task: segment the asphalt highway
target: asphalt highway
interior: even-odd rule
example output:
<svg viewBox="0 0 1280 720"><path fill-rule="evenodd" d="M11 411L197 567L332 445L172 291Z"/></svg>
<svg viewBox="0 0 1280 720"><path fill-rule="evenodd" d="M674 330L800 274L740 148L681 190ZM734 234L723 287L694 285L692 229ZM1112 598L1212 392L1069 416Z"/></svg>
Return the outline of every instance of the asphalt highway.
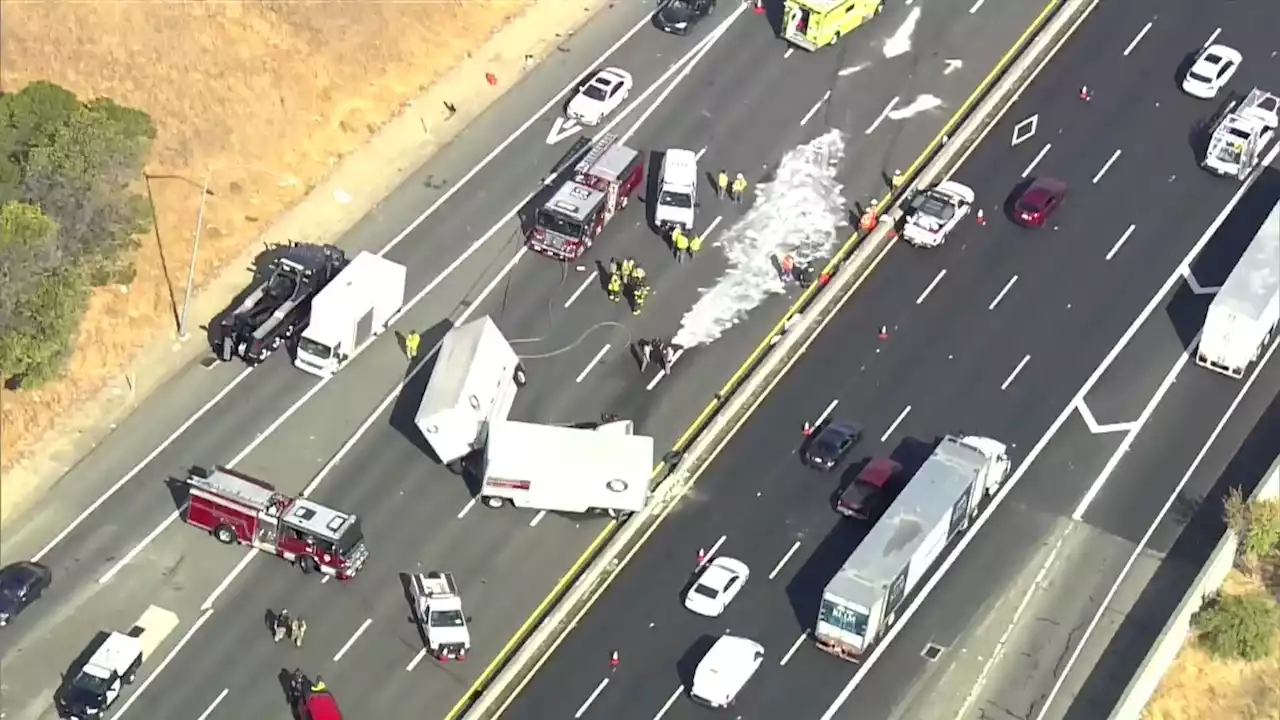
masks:
<svg viewBox="0 0 1280 720"><path fill-rule="evenodd" d="M427 460L410 420L427 373L408 383L403 404L390 396L408 369L390 337L373 344L336 378L323 384L275 359L246 376L239 366L191 367L161 391L60 482L40 516L5 532L4 562L35 556L54 569L56 590L0 636L0 700L5 718L51 718L50 694L98 631L126 627L152 602L176 611L183 622L154 667L116 717L269 717L282 711L281 688L268 679L287 666L327 673L348 714L376 717L446 713L603 526L598 521L473 508L468 487ZM645 151L684 146L704 153L703 164L743 170L753 182L763 179L785 151L835 126L848 132L844 193L852 202L881 194L884 174L908 165L1040 9L992 1L980 9L891 7L866 33L873 43L846 43L834 52L795 55L769 33L765 18L738 11L722 38L682 74L675 64L739 10L725 7L690 38L672 38L643 25L645 7L617 6L593 21L349 233L342 246L379 250L410 267L411 308L395 329L418 328L431 348L449 322L488 312L528 356L532 383L516 402L515 417L550 422L590 421L606 411L632 418L668 447L778 317L787 300L778 297L721 340L682 359L679 373L656 384L640 376L625 351L630 339L671 333L679 317L720 270L713 255L677 269L635 207L608 228L597 255L630 253L648 267L656 293L639 319L606 302L585 273L521 253L515 213L571 142L548 143L559 102L513 137L522 122L620 37L640 26L607 62L633 71L633 109L615 125L631 145ZM317 499L362 514L373 557L365 573L350 584L318 587L272 557L224 547L175 519L183 497L164 483L191 467L221 462L295 492L312 486ZM473 652L468 663L443 666L423 660L398 575L432 567L457 572L473 622ZM309 620L307 646L291 651L267 646L264 613L285 605ZM909 22L931 52L885 58L881 41ZM717 202L705 189L698 225L729 228L744 208ZM887 112L927 93L944 101L937 109L896 119Z"/></svg>
<svg viewBox="0 0 1280 720"><path fill-rule="evenodd" d="M975 189L988 223L967 222L936 252L895 247L721 453L694 489L570 633L506 713L511 718L593 717L682 718L700 712L681 694L714 636L729 630L765 645L765 665L739 698L733 714L741 717L954 718L970 701L966 717L990 717L998 707L1022 718L1052 691L1064 639L1081 630L1240 387L1192 366L1171 377L1170 368L1196 333L1208 300L1171 279L1203 237L1206 243L1192 267L1201 289L1220 283L1261 219L1254 208L1275 202L1275 180L1268 174L1233 215L1217 218L1239 187L1199 171L1189 134L1217 106L1183 97L1177 89L1177 65L1214 33L1247 58L1233 88L1277 77L1267 20L1255 8L1224 4L1208 29L1199 9L1142 3L1102 3L955 176ZM986 435L1008 442L1016 462L1034 456L1003 503L876 661L861 669L819 652L805 636L813 623L821 590L866 531L831 512L832 497L868 457L894 455L910 467L922 459L921 445L955 430ZM722 618L706 621L679 607L701 548L747 562L753 577ZM867 430L850 467L834 477L801 468L797 458L803 423L816 419L835 400L834 418L854 420ZM1067 626L1038 630L1029 613L994 672L987 663L1017 607L1067 527L1075 525L1078 539L1056 556L1053 604L1071 609ZM1005 220L1002 206L1014 185L1039 173L1062 178L1073 188L1064 207L1044 230L1024 231ZM1129 431L1136 432L1129 459L1097 484L1098 477ZM1155 447L1174 433L1181 448L1156 462ZM1155 396L1165 402L1159 414L1143 411ZM942 650L933 661L921 655L931 643ZM1261 403L1272 374L1250 402Z"/></svg>

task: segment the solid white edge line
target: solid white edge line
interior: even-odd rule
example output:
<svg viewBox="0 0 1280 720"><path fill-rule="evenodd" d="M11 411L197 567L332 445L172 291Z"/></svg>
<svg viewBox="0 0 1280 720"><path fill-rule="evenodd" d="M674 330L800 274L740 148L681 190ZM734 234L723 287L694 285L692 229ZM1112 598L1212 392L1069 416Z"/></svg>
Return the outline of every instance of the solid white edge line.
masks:
<svg viewBox="0 0 1280 720"><path fill-rule="evenodd" d="M1119 576L1104 597L1097 611L1085 629L1047 696L1035 720L1043 720L1089 638L1106 612L1112 600L1140 555L1177 499L1181 496L1183 489L1238 408L1254 382L1280 345L1280 340L1272 342L1270 347L1240 390L1174 489L1169 495L1157 516L1137 544L1122 569Z"/></svg>
<svg viewBox="0 0 1280 720"><path fill-rule="evenodd" d="M359 627L354 633L332 658L332 662L336 663L340 661L342 657L346 654L373 622L372 618L368 617Z"/></svg>
<svg viewBox="0 0 1280 720"><path fill-rule="evenodd" d="M188 631L178 642L175 646L143 681L133 693L126 698L124 703L119 710L110 715L114 720L118 720L124 716L127 711L144 693L154 681L158 678L187 643L193 638L196 633L213 615L212 609L203 612Z"/></svg>
<svg viewBox="0 0 1280 720"><path fill-rule="evenodd" d="M207 708L196 720L206 720L210 717L217 707L228 694L230 689L224 688Z"/></svg>
<svg viewBox="0 0 1280 720"><path fill-rule="evenodd" d="M1230 200L1149 301L1044 434L1031 449L988 506L961 537L954 550L944 558L938 568L918 591L910 604L874 647L863 663L819 720L831 720L871 669L953 565L1044 450L1052 439L1075 411L1077 406L1085 397L1178 282L1182 281L1191 261L1200 253L1256 179L1256 171L1237 190ZM1276 145L1258 166L1268 167L1280 152L1280 145Z"/></svg>
<svg viewBox="0 0 1280 720"><path fill-rule="evenodd" d="M229 393L252 372L252 368L246 367L227 385L186 420L154 449L83 511L30 559L34 562L38 562L80 526L90 515L96 511L112 497L127 483L139 473Z"/></svg>

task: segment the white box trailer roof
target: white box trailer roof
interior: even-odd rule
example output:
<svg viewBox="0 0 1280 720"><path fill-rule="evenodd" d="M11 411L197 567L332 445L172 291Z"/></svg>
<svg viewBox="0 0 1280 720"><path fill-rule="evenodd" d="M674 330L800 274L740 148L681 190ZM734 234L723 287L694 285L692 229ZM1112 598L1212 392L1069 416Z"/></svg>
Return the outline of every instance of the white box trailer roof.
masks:
<svg viewBox="0 0 1280 720"><path fill-rule="evenodd" d="M605 423L594 430L511 421L498 421L490 424L485 451L484 484L482 494L491 505L493 499L505 499L518 507L565 512L585 512L593 510L632 512L641 510L647 501L654 464L654 438L631 434L633 429L631 421Z"/></svg>
<svg viewBox="0 0 1280 720"><path fill-rule="evenodd" d="M323 365L324 374L331 374L337 363L327 362L334 351L350 356L358 345L371 336L381 332L394 314L404 304L407 270L404 265L363 250L312 300L310 323L302 335L296 365L305 370L312 371L304 362L310 354L313 366Z"/></svg>
<svg viewBox="0 0 1280 720"><path fill-rule="evenodd" d="M903 491L863 539L824 589L817 631L820 642L827 633L843 636L846 644L865 649L892 622L888 620L951 539L965 527L984 493L1002 482L1010 467L1003 444L989 438L946 436L911 479ZM863 628L861 636L850 628ZM863 617L850 617L850 611Z"/></svg>
<svg viewBox="0 0 1280 720"><path fill-rule="evenodd" d="M1220 290L1215 295L1209 307L1197 354L1197 363L1235 377L1242 377L1246 369L1266 344L1280 317L1280 202L1277 202L1258 230L1250 244Z"/></svg>
<svg viewBox="0 0 1280 720"><path fill-rule="evenodd" d="M442 463L453 463L483 445L487 423L507 418L514 401L518 385L523 383L523 371L517 354L491 319L486 316L452 328L443 340L429 381L415 418L415 423Z"/></svg>

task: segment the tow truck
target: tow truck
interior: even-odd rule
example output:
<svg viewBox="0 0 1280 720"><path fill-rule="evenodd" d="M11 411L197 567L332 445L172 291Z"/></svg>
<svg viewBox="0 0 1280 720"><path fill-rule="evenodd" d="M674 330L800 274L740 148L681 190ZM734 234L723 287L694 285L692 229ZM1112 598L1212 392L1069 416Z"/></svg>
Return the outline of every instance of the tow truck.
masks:
<svg viewBox="0 0 1280 720"><path fill-rule="evenodd" d="M308 324L312 299L349 264L345 253L335 246L300 243L293 243L285 247L284 254L269 265L269 275L250 291L239 305L226 314L220 323L217 353L220 360L227 363L237 356L250 366L257 366L285 342L304 330Z"/></svg>
<svg viewBox="0 0 1280 720"><path fill-rule="evenodd" d="M426 642L428 652L439 661L453 660L465 661L470 645L470 636L459 590L453 574L446 572L431 571L426 573L416 573L410 576L410 592L413 604L414 618Z"/></svg>
<svg viewBox="0 0 1280 720"><path fill-rule="evenodd" d="M222 543L247 545L294 563L305 575L317 572L343 580L351 579L362 568L369 555L357 515L342 512L302 497L292 497L278 491L270 484L229 468L216 467L211 470L195 467L185 480L190 496L185 517L187 523L209 532Z"/></svg>
<svg viewBox="0 0 1280 720"><path fill-rule="evenodd" d="M112 632L57 693L55 702L62 717L77 720L102 717L122 693L123 686L134 683L141 667L179 623L178 617L169 610L153 605L148 608L127 633Z"/></svg>
<svg viewBox="0 0 1280 720"><path fill-rule="evenodd" d="M975 198L973 189L954 181L945 181L914 196L908 207L902 236L911 245L924 248L933 248L944 244L947 235L969 212Z"/></svg>
<svg viewBox="0 0 1280 720"><path fill-rule="evenodd" d="M625 209L631 196L644 179L643 157L639 152L619 143L617 134L608 133L601 136L585 149L585 153L574 167L571 175L537 211L527 241L529 248L543 255L564 261L577 260L590 248L607 223Z"/></svg>
<svg viewBox="0 0 1280 720"><path fill-rule="evenodd" d="M1217 175L1234 177L1240 180L1246 179L1258 164L1280 124L1280 97L1255 87L1241 102L1231 101L1224 108L1219 119L1213 124L1213 130L1202 165L1205 169Z"/></svg>

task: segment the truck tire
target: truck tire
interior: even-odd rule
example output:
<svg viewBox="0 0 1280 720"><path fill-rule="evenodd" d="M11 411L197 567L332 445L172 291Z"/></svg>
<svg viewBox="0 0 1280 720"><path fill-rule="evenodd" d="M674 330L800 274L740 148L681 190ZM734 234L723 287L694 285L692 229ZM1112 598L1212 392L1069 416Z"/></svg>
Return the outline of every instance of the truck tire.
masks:
<svg viewBox="0 0 1280 720"><path fill-rule="evenodd" d="M501 508L506 504L503 498L490 496L482 498L484 503L487 507L496 509Z"/></svg>
<svg viewBox="0 0 1280 720"><path fill-rule="evenodd" d="M522 364L518 364L513 373L513 380L518 387L524 387L527 383L527 375L525 369Z"/></svg>
<svg viewBox="0 0 1280 720"><path fill-rule="evenodd" d="M136 679L138 669L137 665L133 665L122 677L122 682L126 685L130 685L134 683Z"/></svg>
<svg viewBox="0 0 1280 720"><path fill-rule="evenodd" d="M310 556L302 556L297 563L299 568L304 575L310 575L314 573L318 570L318 566L314 558Z"/></svg>
<svg viewBox="0 0 1280 720"><path fill-rule="evenodd" d="M277 335L270 341L269 346L269 351L273 352L279 349L283 341L281 336Z"/></svg>
<svg viewBox="0 0 1280 720"><path fill-rule="evenodd" d="M460 458L446 463L446 468L452 473L459 476L463 475L465 471L465 460Z"/></svg>
<svg viewBox="0 0 1280 720"><path fill-rule="evenodd" d="M236 532L229 526L224 524L216 527L213 532L214 537L220 542L224 544L234 544L237 539Z"/></svg>

